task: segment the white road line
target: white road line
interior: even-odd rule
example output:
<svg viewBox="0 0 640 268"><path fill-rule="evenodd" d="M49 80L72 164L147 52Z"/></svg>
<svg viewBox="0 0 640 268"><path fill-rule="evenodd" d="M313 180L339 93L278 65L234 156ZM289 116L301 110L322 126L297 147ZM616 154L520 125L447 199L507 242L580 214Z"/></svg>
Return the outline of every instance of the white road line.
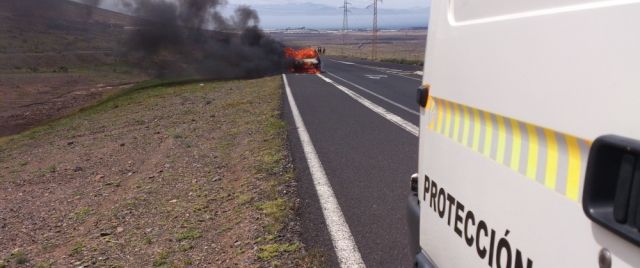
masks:
<svg viewBox="0 0 640 268"><path fill-rule="evenodd" d="M349 81L330 72L326 72L330 75L347 83L374 96L387 102L393 105L410 113L417 115L419 115L419 113L406 107L391 100L387 98L369 90Z"/></svg>
<svg viewBox="0 0 640 268"><path fill-rule="evenodd" d="M422 79L412 77L401 74L390 72L389 73L391 74L402 77L409 79L415 80L418 81L422 81Z"/></svg>
<svg viewBox="0 0 640 268"><path fill-rule="evenodd" d="M397 72L388 71L384 71L384 69L389 70L394 70L392 69L385 68L381 67L378 67L361 64L346 62L330 59L328 60L349 65L354 65L359 66L365 68L376 70L376 71L395 75L401 77L418 81L422 81L422 79L412 77L401 74L395 73Z"/></svg>
<svg viewBox="0 0 640 268"><path fill-rule="evenodd" d="M333 85L354 99L373 111L377 113L386 119L399 126L405 130L418 137L419 131L418 127L381 107L358 94L341 85L322 75L318 74L320 78Z"/></svg>
<svg viewBox="0 0 640 268"><path fill-rule="evenodd" d="M294 99L286 76L283 73L283 79L288 99L295 123L297 127L298 133L314 184L317 193L319 198L322 210L333 244L340 266L344 268L349 267L366 267L341 210L326 174L317 154Z"/></svg>
<svg viewBox="0 0 640 268"><path fill-rule="evenodd" d="M355 65L355 63L343 61L333 60L332 61L338 62L344 64L351 65Z"/></svg>
<svg viewBox="0 0 640 268"><path fill-rule="evenodd" d="M340 63L350 65L358 65L358 64L350 62L343 61L331 59L327 59L331 61Z"/></svg>

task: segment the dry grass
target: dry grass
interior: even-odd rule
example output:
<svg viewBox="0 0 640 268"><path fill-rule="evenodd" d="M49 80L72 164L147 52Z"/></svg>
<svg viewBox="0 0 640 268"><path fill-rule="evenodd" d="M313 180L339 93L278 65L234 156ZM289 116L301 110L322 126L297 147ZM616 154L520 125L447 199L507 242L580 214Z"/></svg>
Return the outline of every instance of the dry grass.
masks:
<svg viewBox="0 0 640 268"><path fill-rule="evenodd" d="M293 46L316 47L321 46L325 47L327 55L351 57L365 59L371 59L372 52L371 41L371 32L350 32L345 37L345 44L344 46L341 33L308 33L292 34L274 33L273 36L287 44ZM421 64L424 59L426 43L426 31L412 30L402 30L404 31L384 32L379 32L378 58L375 60L388 61L410 64Z"/></svg>
<svg viewBox="0 0 640 268"><path fill-rule="evenodd" d="M322 266L315 254L306 253L303 245L299 242L297 222L292 217L295 206L295 185L285 145L286 138L285 123L280 119L282 83L279 76L255 80L205 83L142 89L130 92L65 118L1 141L0 148L0 265L11 267L25 262L33 266L72 267L85 266L124 267L259 267L271 266L302 267Z"/></svg>

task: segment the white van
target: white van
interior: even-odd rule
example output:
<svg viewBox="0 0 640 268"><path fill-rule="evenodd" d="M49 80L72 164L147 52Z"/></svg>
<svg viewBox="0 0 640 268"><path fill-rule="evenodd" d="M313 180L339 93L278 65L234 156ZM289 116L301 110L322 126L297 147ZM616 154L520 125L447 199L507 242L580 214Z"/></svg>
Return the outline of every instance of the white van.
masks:
<svg viewBox="0 0 640 268"><path fill-rule="evenodd" d="M640 57L640 0L437 0L433 2L424 72L424 86L418 94L421 103L419 173L411 180L415 193L409 200L417 267L488 267L507 268L640 267Z"/></svg>

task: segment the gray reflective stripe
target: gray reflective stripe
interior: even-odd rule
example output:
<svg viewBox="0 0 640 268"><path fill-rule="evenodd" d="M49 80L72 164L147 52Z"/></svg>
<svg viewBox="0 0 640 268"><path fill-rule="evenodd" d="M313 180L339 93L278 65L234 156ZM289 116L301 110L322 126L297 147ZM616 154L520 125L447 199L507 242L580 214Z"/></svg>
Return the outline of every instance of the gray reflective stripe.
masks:
<svg viewBox="0 0 640 268"><path fill-rule="evenodd" d="M578 187L581 191L590 145L588 141L555 131L549 130L509 118L470 107L436 98L430 98L428 128L446 136L452 140L488 157L501 164L575 201L579 199Z"/></svg>
<svg viewBox="0 0 640 268"><path fill-rule="evenodd" d="M480 124L479 128L480 128L479 148L479 152L484 152L485 150L485 143L487 132L487 125L486 118L484 114L484 112L480 111L479 118L480 116Z"/></svg>
<svg viewBox="0 0 640 268"><path fill-rule="evenodd" d="M452 110L451 103L447 102L443 103L445 104L444 117L445 117L444 122L444 134L448 137L450 138L451 133L452 121L452 114L453 114L451 110Z"/></svg>
<svg viewBox="0 0 640 268"><path fill-rule="evenodd" d="M492 159L496 159L497 155L498 139L498 132L499 130L497 122L496 115L489 113L490 117L492 130L491 134L491 141L492 139L491 146L491 152L490 156Z"/></svg>
<svg viewBox="0 0 640 268"><path fill-rule="evenodd" d="M558 163L559 163L558 167L556 185L555 190L562 194L566 194L566 183L567 183L566 179L568 175L568 151L567 142L565 137L566 136L556 132L554 132L557 141L558 147Z"/></svg>
<svg viewBox="0 0 640 268"><path fill-rule="evenodd" d="M579 138L578 142L578 146L580 151L581 159L582 162L586 163L588 162L588 158L590 151L591 146L589 142L585 140L580 140ZM580 169L580 183L578 195L578 199L579 201L582 196L584 184L584 177L585 179L587 165L583 164Z"/></svg>
<svg viewBox="0 0 640 268"><path fill-rule="evenodd" d="M546 138L542 129L537 127L536 128L536 134L538 138L538 161L536 177L537 181L544 185L545 181L546 169L548 149L546 142Z"/></svg>
<svg viewBox="0 0 640 268"><path fill-rule="evenodd" d="M462 138L463 140L463 132L465 119L464 118L464 112L462 106L463 105L456 105L456 110L457 126L458 130L456 136L457 134L457 140L459 143L463 143Z"/></svg>
<svg viewBox="0 0 640 268"><path fill-rule="evenodd" d="M522 174L526 174L527 170L528 163L529 147L529 140L528 135L529 135L525 125L518 122L521 132L521 155L519 171Z"/></svg>
<svg viewBox="0 0 640 268"><path fill-rule="evenodd" d="M511 122L511 120L507 118L504 118L505 129L506 133L505 138L505 146L506 150L504 152L504 164L508 166L511 166L512 154L514 153L512 149L514 148L514 136L513 138L514 133L512 129Z"/></svg>
<svg viewBox="0 0 640 268"><path fill-rule="evenodd" d="M474 114L472 109L466 109L468 110L469 118L469 127L468 142L466 145L467 147L472 148L473 144L474 137L473 133L476 131L476 127L480 127L475 125Z"/></svg>
<svg viewBox="0 0 640 268"><path fill-rule="evenodd" d="M455 110L456 106L454 103L449 103L449 113L450 117L449 122L449 138L453 139L454 135L455 122L456 108Z"/></svg>

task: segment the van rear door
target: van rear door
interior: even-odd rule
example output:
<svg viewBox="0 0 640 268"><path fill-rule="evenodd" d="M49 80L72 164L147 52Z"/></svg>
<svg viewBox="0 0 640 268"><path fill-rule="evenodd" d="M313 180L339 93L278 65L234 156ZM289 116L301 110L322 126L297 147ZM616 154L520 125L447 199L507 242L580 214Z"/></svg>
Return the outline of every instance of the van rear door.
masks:
<svg viewBox="0 0 640 268"><path fill-rule="evenodd" d="M420 154L419 158L420 248L438 267L599 267L599 258L610 256L614 267L640 267L640 250L632 240L586 216L582 205L590 149L597 138L609 133L640 141L640 127L634 115L640 114L640 39L635 26L640 25L640 2L631 0L483 0L433 1L428 41L424 81L431 85L429 104L421 112Z"/></svg>

